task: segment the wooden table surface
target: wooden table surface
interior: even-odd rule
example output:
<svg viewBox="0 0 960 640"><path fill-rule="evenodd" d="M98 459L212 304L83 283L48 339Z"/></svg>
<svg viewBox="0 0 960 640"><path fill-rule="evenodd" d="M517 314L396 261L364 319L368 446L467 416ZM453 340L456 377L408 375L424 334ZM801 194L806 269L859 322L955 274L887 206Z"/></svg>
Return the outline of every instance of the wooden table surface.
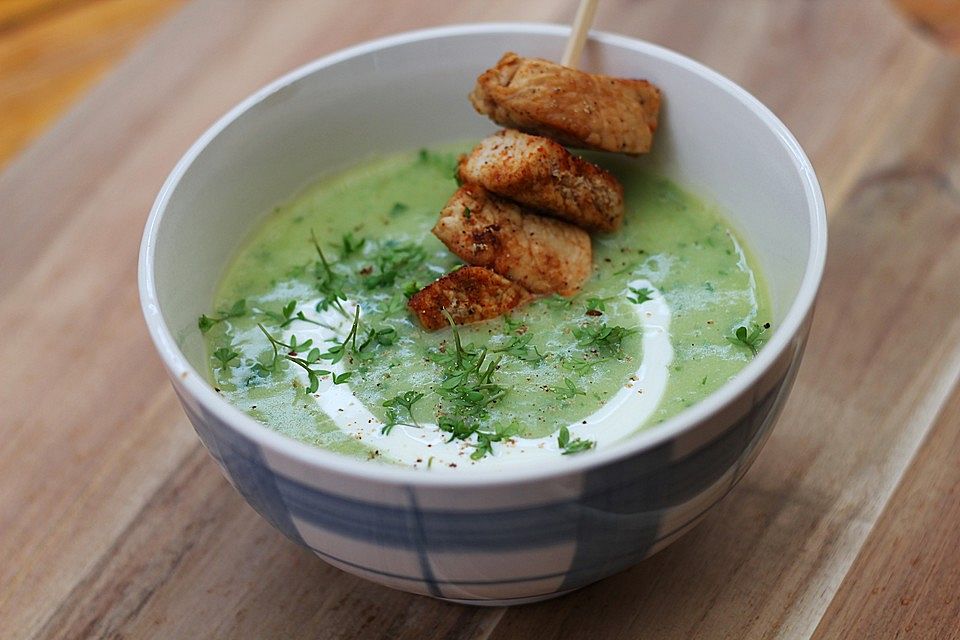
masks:
<svg viewBox="0 0 960 640"><path fill-rule="evenodd" d="M189 427L167 383L140 316L135 277L139 238L148 209L165 175L193 139L229 106L266 81L314 57L365 39L415 27L483 20L570 21L575 3L534 0L348 2L225 0L72 1L6 0L0 7L0 158L7 158L122 50L135 49L56 123L5 166L0 182L0 638L177 637L558 639L563 638L960 638L960 60L924 42L884 0L603 0L595 26L660 43L702 60L746 87L782 117L812 157L824 189L832 227L828 265L806 358L784 415L756 463L736 489L692 533L644 564L559 600L511 609L461 607L382 588L334 569L276 533L230 488ZM169 9L171 17L149 34L144 29Z"/></svg>

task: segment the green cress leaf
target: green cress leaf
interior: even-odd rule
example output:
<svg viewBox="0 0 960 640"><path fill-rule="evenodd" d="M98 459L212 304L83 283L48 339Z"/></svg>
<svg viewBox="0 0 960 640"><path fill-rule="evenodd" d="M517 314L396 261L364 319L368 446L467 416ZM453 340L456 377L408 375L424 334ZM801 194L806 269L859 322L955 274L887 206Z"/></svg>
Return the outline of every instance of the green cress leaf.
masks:
<svg viewBox="0 0 960 640"><path fill-rule="evenodd" d="M380 244L370 255L371 266L369 272L362 276L362 282L364 287L369 290L387 287L393 287L398 280L410 275L423 264L427 257L426 251L419 244L408 242L387 241Z"/></svg>
<svg viewBox="0 0 960 640"><path fill-rule="evenodd" d="M646 287L640 288L629 287L629 291L634 294L634 297L627 297L628 300L634 304L642 304L652 299L654 291L651 289Z"/></svg>
<svg viewBox="0 0 960 640"><path fill-rule="evenodd" d="M284 359L304 369L307 374L309 384L305 392L311 394L318 390L320 377L331 375L335 384L341 384L349 378L352 372L345 372L337 375L328 370L312 366L323 356L317 347L313 347L312 338L300 343L293 334L289 342L285 343L276 338L264 327L262 323L258 323L258 327L267 338L273 350L273 358L269 364L259 362L254 365L254 371L259 375L275 371L278 362ZM307 350L306 357L300 357L299 353Z"/></svg>
<svg viewBox="0 0 960 640"><path fill-rule="evenodd" d="M489 443L501 440L497 432L480 429L489 418L489 407L505 395L508 390L495 382L495 374L500 362L500 357L488 361L488 347L477 348L472 345L464 346L458 329L449 313L443 311L454 335L454 346L443 352L431 352L428 357L442 368L443 379L434 390L441 399L438 424L439 428L450 435L449 442L456 439L467 440L479 433L477 443L484 455L491 449Z"/></svg>
<svg viewBox="0 0 960 640"><path fill-rule="evenodd" d="M522 430L522 425L515 419L507 424L500 423L494 426L494 431L490 431L478 430L476 447L470 457L474 460L481 460L484 456L493 454L493 443L508 440L519 434Z"/></svg>
<svg viewBox="0 0 960 640"><path fill-rule="evenodd" d="M513 336L503 345L499 347L490 349L491 352L504 353L520 360L533 363L543 362L547 356L540 353L536 346L530 344L533 336L528 333L520 336Z"/></svg>
<svg viewBox="0 0 960 640"><path fill-rule="evenodd" d="M198 327L201 333L206 333L221 320L212 318L204 314L199 317L198 323Z"/></svg>
<svg viewBox="0 0 960 640"><path fill-rule="evenodd" d="M760 347L764 341L763 337L767 329L771 327L769 322L762 325L752 321L749 326L740 326L736 328L732 336L728 336L728 341L737 346L745 347L749 349L752 355L756 356Z"/></svg>
<svg viewBox="0 0 960 640"><path fill-rule="evenodd" d="M479 460L488 454L493 455L492 441L488 434L479 432L477 434L477 442L475 450L472 453L470 457L473 460Z"/></svg>
<svg viewBox="0 0 960 640"><path fill-rule="evenodd" d="M568 357L561 360L561 367L566 370L574 372L581 376L588 374L594 367L601 363L608 362L610 358L601 357L583 358Z"/></svg>
<svg viewBox="0 0 960 640"><path fill-rule="evenodd" d="M233 359L239 357L239 353L228 347L220 347L212 353L213 357L220 362L222 368L226 368Z"/></svg>
<svg viewBox="0 0 960 640"><path fill-rule="evenodd" d="M424 393L409 390L390 399L382 403L382 406L386 407L388 420L381 431L385 435L389 433L392 428L398 424L404 424L400 422L400 410L405 409L413 426L420 427L413 415L413 405L418 401L424 397Z"/></svg>
<svg viewBox="0 0 960 640"><path fill-rule="evenodd" d="M511 314L505 314L502 318L506 331L506 333L511 334L519 331L524 325L523 321L518 320L514 320Z"/></svg>
<svg viewBox="0 0 960 640"><path fill-rule="evenodd" d="M630 329L619 326L610 327L604 323L598 324L585 324L573 329L574 336L578 341L578 346L594 349L603 356L622 356L622 342L624 338L637 333L637 329Z"/></svg>
<svg viewBox="0 0 960 640"><path fill-rule="evenodd" d="M361 251L366 242L366 238L361 238L357 240L350 231L342 236L341 241L341 258L347 258L360 251Z"/></svg>
<svg viewBox="0 0 960 640"><path fill-rule="evenodd" d="M567 426L562 426L559 431L558 436L558 445L562 450L562 455L570 455L586 451L595 447L596 445L595 441L580 439L571 440L569 430Z"/></svg>
<svg viewBox="0 0 960 640"><path fill-rule="evenodd" d="M314 269L317 282L317 288L321 296L315 307L318 312L323 311L333 306L345 317L349 318L349 315L343 307L340 301L346 301L347 297L344 291L344 278L334 271L322 250L312 228L310 234L312 243L318 255L319 260Z"/></svg>
<svg viewBox="0 0 960 640"><path fill-rule="evenodd" d="M201 333L205 334L214 326L228 319L243 317L246 313L246 299L239 299L229 309L220 311L216 316L201 315L198 320L198 327Z"/></svg>
<svg viewBox="0 0 960 640"><path fill-rule="evenodd" d="M565 377L564 380L564 385L560 386L552 387L551 391L557 395L558 400L565 400L570 399L578 395L587 395L584 391L580 389L572 379Z"/></svg>
<svg viewBox="0 0 960 640"><path fill-rule="evenodd" d="M606 311L606 302L613 300L615 297L591 297L586 300L586 311L587 315L600 315Z"/></svg>

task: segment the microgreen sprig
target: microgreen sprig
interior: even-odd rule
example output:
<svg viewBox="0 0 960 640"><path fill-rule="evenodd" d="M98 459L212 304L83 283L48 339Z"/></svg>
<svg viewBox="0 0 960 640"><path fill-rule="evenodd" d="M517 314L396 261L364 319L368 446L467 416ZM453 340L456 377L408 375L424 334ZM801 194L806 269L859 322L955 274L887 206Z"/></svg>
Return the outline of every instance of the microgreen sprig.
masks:
<svg viewBox="0 0 960 640"><path fill-rule="evenodd" d="M396 396L382 403L387 410L387 421L381 431L384 435L389 434L393 427L399 424L404 424L400 420L401 409L405 409L413 426L420 427L413 414L413 405L418 401L424 397L424 394L416 391L410 390Z"/></svg>
<svg viewBox="0 0 960 640"><path fill-rule="evenodd" d="M331 375L335 384L341 384L346 382L352 372L347 372L337 375L328 370L314 367L321 357L320 349L313 346L313 341L309 339L301 343L297 341L296 336L291 336L289 343L285 343L275 337L264 327L262 323L257 323L258 327L267 338L273 350L273 358L270 366L262 365L263 368L269 371L275 370L277 363L283 358L297 365L307 372L309 384L306 389L307 393L315 393L319 387L319 377ZM306 355L300 356L305 351Z"/></svg>
<svg viewBox="0 0 960 640"><path fill-rule="evenodd" d="M475 449L470 456L472 460L479 460L488 455L493 455L493 443L508 440L517 435L522 431L522 427L516 419L508 424L496 424L493 432L480 430L476 431L477 437L477 443Z"/></svg>
<svg viewBox="0 0 960 640"><path fill-rule="evenodd" d="M766 331L770 326L769 322L762 325L752 321L749 326L741 326L737 327L732 336L728 336L728 339L733 345L746 347L751 351L752 355L756 356L760 347L764 341L763 336Z"/></svg>
<svg viewBox="0 0 960 640"><path fill-rule="evenodd" d="M589 358L580 358L568 357L561 360L561 367L566 370L574 372L581 376L588 374L593 368L599 364L609 361L609 358L601 357Z"/></svg>
<svg viewBox="0 0 960 640"><path fill-rule="evenodd" d="M343 278L333 270L321 248L313 230L311 228L311 240L320 260L315 269L318 290L322 296L316 306L316 311L323 311L332 306L340 312L346 318L350 317L342 305L341 301L346 301L347 297L344 291Z"/></svg>
<svg viewBox="0 0 960 640"><path fill-rule="evenodd" d="M605 322L597 325L589 324L582 325L573 329L574 336L578 341L578 346L592 348L604 356L622 356L622 341L627 337L636 333L636 329L619 326L609 327Z"/></svg>
<svg viewBox="0 0 960 640"><path fill-rule="evenodd" d="M298 300L291 300L283 306L279 312L266 309L255 309L255 311L272 320L277 324L279 328L284 328L296 321L300 321L329 328L329 326L321 322L312 319L305 316L304 312L301 310L294 313L298 304Z"/></svg>
<svg viewBox="0 0 960 640"><path fill-rule="evenodd" d="M342 236L340 250L341 248L341 258L347 258L356 253L360 252L366 243L366 238L355 239L351 231Z"/></svg>
<svg viewBox="0 0 960 640"><path fill-rule="evenodd" d="M227 368L232 360L236 359L240 354L229 347L221 347L214 351L212 355L215 359L219 361L221 368Z"/></svg>
<svg viewBox="0 0 960 640"><path fill-rule="evenodd" d="M436 393L443 399L438 425L442 432L451 434L448 440L467 440L480 433L483 421L489 417L489 408L506 394L508 390L494 381L494 376L499 366L500 357L488 360L489 350L485 347L464 346L458 329L449 313L444 311L454 337L453 349L432 353L430 359L442 367L444 378L436 388ZM483 431L485 442L496 442L496 432ZM484 445L481 450L485 451L491 447Z"/></svg>
<svg viewBox="0 0 960 640"><path fill-rule="evenodd" d="M204 335L214 326L229 319L241 317L246 314L246 299L239 299L229 309L221 310L218 315L214 316L201 315L198 320L198 327Z"/></svg>
<svg viewBox="0 0 960 640"><path fill-rule="evenodd" d="M344 340L335 344L320 355L323 360L329 360L332 365L340 362L347 354L349 349L357 353L356 338L359 327L360 309L359 304L355 309L355 311L351 328Z"/></svg>
<svg viewBox="0 0 960 640"><path fill-rule="evenodd" d="M562 450L562 455L569 455L579 453L594 448L597 442L590 440L586 440L579 438L571 440L568 426L562 426L559 431L558 436L558 445Z"/></svg>
<svg viewBox="0 0 960 640"><path fill-rule="evenodd" d="M557 397L561 401L573 398L578 395L587 395L584 391L578 387L574 381L570 377L565 377L563 385L549 388Z"/></svg>
<svg viewBox="0 0 960 640"><path fill-rule="evenodd" d="M388 241L381 244L371 256L372 264L368 272L363 277L363 285L367 290L394 286L397 280L407 276L423 264L427 256L425 251L419 244Z"/></svg>
<svg viewBox="0 0 960 640"><path fill-rule="evenodd" d="M520 360L532 363L539 363L545 361L546 356L540 353L536 345L530 345L533 335L528 333L520 336L513 336L505 343L502 346L490 349L491 352L504 353Z"/></svg>
<svg viewBox="0 0 960 640"><path fill-rule="evenodd" d="M404 296L408 299L410 298L422 288L420 286L415 279L406 283L403 287L402 292Z"/></svg>
<svg viewBox="0 0 960 640"><path fill-rule="evenodd" d="M606 312L606 303L614 299L614 297L591 297L586 300L586 314L594 316L601 315Z"/></svg>
<svg viewBox="0 0 960 640"><path fill-rule="evenodd" d="M635 296L633 297L628 296L627 299L634 304L638 305L653 299L653 295L654 291L650 288L646 287L640 288L629 287L629 291Z"/></svg>

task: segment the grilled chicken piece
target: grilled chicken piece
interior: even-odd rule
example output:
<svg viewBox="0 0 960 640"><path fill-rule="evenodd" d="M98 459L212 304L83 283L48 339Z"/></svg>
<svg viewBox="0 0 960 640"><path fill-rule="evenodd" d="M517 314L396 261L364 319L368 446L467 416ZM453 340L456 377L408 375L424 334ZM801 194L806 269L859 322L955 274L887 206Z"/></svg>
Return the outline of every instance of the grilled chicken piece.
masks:
<svg viewBox="0 0 960 640"><path fill-rule="evenodd" d="M649 82L588 73L537 58L523 58L514 53L506 53L495 66L479 76L475 87L469 97L476 110L501 125L550 137L566 145L635 155L649 151L657 124L660 102L660 90Z"/></svg>
<svg viewBox="0 0 960 640"><path fill-rule="evenodd" d="M514 203L494 196L478 185L469 184L458 189L448 202L432 232L455 254L469 264L487 267L517 283L533 293L542 294L555 292L567 296L575 294L590 274L592 265L591 239L588 233L568 223L527 212Z"/></svg>
<svg viewBox="0 0 960 640"><path fill-rule="evenodd" d="M570 153L561 145L549 139L512 130L505 130L483 140L467 155L462 157L458 166L458 176L462 183L478 183L490 191L593 231L614 231L620 227L624 213L623 188L614 176L605 170Z"/></svg>
<svg viewBox="0 0 960 640"><path fill-rule="evenodd" d="M432 331L445 327L449 324L441 311L446 310L458 325L472 323L494 318L530 301L533 297L527 290L487 268L475 266L466 266L443 276L414 294L408 301L408 305L425 329Z"/></svg>

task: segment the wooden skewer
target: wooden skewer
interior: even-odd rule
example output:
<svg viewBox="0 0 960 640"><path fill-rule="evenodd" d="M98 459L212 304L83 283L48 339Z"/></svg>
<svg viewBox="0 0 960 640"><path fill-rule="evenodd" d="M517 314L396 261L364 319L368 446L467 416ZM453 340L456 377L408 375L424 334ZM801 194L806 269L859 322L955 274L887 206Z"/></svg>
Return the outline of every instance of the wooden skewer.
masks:
<svg viewBox="0 0 960 640"><path fill-rule="evenodd" d="M581 0L574 21L561 62L563 66L574 68L578 66L584 44L595 15L599 0Z"/></svg>

